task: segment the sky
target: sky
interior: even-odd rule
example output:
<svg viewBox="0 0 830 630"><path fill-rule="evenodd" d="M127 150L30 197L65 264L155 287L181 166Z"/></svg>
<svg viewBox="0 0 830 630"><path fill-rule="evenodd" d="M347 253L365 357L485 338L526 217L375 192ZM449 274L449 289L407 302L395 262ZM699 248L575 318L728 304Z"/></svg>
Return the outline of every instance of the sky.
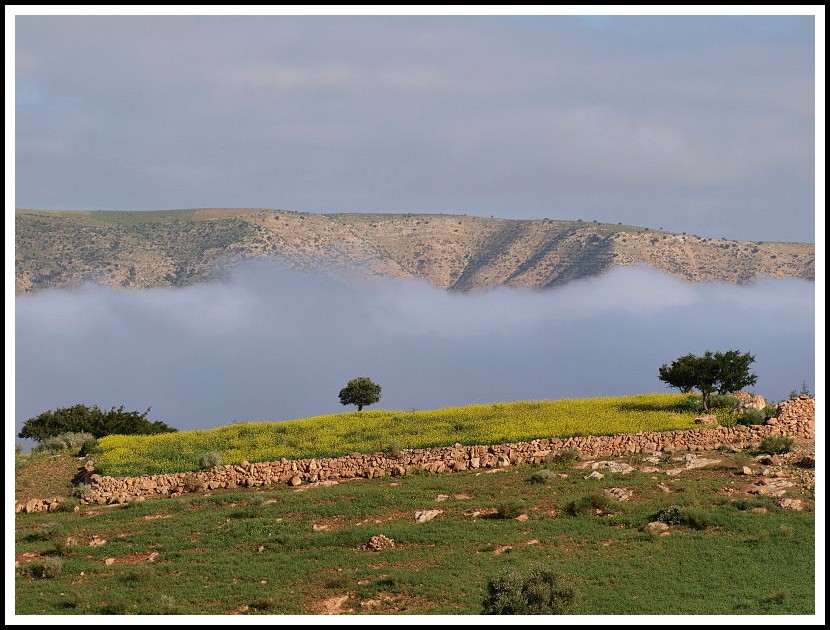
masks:
<svg viewBox="0 0 830 630"><path fill-rule="evenodd" d="M210 207L258 207L319 212L440 212L505 217L597 220L743 240L815 241L815 16L466 15L146 16L17 15L14 22L14 206L61 209L164 209Z"/></svg>

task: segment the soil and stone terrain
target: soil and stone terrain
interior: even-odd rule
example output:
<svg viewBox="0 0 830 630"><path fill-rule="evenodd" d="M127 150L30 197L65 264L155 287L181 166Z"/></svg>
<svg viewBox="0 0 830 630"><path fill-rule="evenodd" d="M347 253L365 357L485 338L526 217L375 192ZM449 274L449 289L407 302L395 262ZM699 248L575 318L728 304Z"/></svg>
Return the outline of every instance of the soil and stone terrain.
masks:
<svg viewBox="0 0 830 630"><path fill-rule="evenodd" d="M67 287L90 281L109 286L138 287L182 286L223 276L237 262L255 258L272 258L295 270L356 269L371 275L424 279L435 286L456 291L470 291L495 287L550 288L581 278L596 276L615 267L644 264L690 282L748 283L760 276L815 279L815 246L811 243L743 241L699 237L643 227L563 220L514 220L458 215L392 214L322 214L264 209L208 209L165 211L50 211L17 209L15 220L15 246L16 292L23 293L51 287Z"/></svg>

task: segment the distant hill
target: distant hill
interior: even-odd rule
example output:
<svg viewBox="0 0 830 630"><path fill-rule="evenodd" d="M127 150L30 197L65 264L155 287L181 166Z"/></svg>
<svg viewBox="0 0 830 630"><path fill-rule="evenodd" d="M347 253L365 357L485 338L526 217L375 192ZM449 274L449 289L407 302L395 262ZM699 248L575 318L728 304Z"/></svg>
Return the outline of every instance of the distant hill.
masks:
<svg viewBox="0 0 830 630"><path fill-rule="evenodd" d="M222 276L231 265L247 259L273 257L294 269L358 268L371 275L425 279L436 286L455 291L468 291L504 285L527 288L552 288L580 278L599 275L612 268L642 263L687 281L744 284L761 275L815 280L815 245L810 243L735 241L701 237L627 225L558 220L517 220L459 215L419 214L320 214L264 209L206 209L159 211L53 211L17 209L15 219L16 292L21 293L51 287L67 287L90 281L110 286L137 287L182 286Z"/></svg>

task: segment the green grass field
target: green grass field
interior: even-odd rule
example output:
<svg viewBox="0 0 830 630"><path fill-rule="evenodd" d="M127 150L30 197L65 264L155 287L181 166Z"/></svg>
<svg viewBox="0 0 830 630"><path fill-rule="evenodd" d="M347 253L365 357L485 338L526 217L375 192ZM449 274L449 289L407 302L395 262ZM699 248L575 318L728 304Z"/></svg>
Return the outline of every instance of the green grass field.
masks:
<svg viewBox="0 0 830 630"><path fill-rule="evenodd" d="M660 473L607 474L602 480L584 480L585 470L563 467L554 472L567 475L541 484L528 481L538 468L523 465L495 474L470 472L442 475L420 474L395 479L355 480L328 487L309 487L302 491L282 486L172 499L154 499L121 507L83 507L77 512L18 514L16 520L15 612L19 615L182 614L319 614L327 611L356 614L481 614L487 581L508 567L521 572L540 564L562 576L577 592L574 615L814 614L815 608L815 536L812 492L798 485L787 494L805 500L805 512L780 509L775 499L746 495L741 467L752 461L753 452L717 453L722 463L672 476ZM667 536L654 535L643 529L656 512L671 505L694 507L709 521L701 529L673 524ZM635 493L628 502L610 501L601 514L568 515L569 502L622 485ZM527 520L493 518L492 514L508 499L519 503ZM374 553L360 548L378 533L394 539L395 547ZM415 523L413 512L426 509L444 510L433 522ZM623 459L639 466L643 461L633 455Z"/></svg>
<svg viewBox="0 0 830 630"><path fill-rule="evenodd" d="M281 422L240 423L208 430L187 431L151 436L108 436L99 440L97 467L103 474L122 476L176 472L199 469L199 457L207 453L219 453L224 464L302 458L339 456L354 452L377 452L385 450L392 440L405 449L450 445L457 442L467 445L505 443L543 438L582 435L604 435L624 432L657 431L693 428L693 412L680 413L675 406L686 397L680 394L647 394L637 396L506 403L457 407L426 411L365 411L324 416Z"/></svg>

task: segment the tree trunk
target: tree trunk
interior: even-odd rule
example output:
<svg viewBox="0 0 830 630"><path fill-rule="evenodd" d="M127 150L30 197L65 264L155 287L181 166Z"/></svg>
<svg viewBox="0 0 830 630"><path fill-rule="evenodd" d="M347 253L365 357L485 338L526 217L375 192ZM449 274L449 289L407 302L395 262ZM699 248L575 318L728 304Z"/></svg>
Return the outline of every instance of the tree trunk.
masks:
<svg viewBox="0 0 830 630"><path fill-rule="evenodd" d="M358 412L362 411L363 406L362 404L358 404Z"/></svg>

